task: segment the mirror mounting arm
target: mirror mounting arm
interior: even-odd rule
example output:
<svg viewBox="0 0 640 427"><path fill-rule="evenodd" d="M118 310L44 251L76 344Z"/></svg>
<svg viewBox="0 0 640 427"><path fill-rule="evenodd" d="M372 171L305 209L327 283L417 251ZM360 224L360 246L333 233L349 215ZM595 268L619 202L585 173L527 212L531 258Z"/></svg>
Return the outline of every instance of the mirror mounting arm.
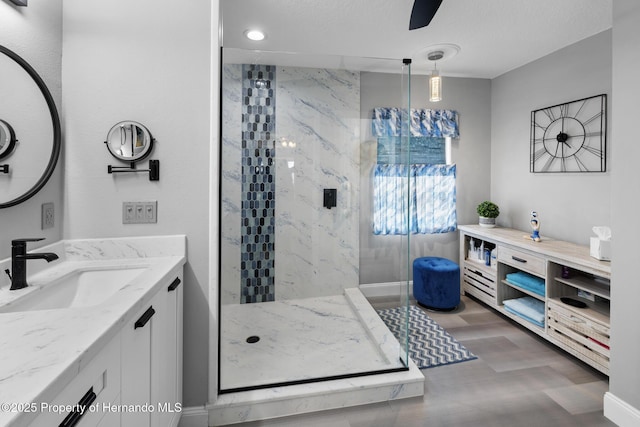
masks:
<svg viewBox="0 0 640 427"><path fill-rule="evenodd" d="M133 173L142 172L149 172L149 181L159 181L159 160L149 160L149 169L136 169L135 161L130 162L130 167L124 167L108 165L108 174L119 173L128 173L135 172Z"/></svg>
<svg viewBox="0 0 640 427"><path fill-rule="evenodd" d="M7 164L3 165L0 165L0 173L8 174L9 172L9 165Z"/></svg>
<svg viewBox="0 0 640 427"><path fill-rule="evenodd" d="M116 172L131 172L133 171L138 172L135 166L135 162L132 161L128 167L124 167L108 165L108 173L110 174Z"/></svg>

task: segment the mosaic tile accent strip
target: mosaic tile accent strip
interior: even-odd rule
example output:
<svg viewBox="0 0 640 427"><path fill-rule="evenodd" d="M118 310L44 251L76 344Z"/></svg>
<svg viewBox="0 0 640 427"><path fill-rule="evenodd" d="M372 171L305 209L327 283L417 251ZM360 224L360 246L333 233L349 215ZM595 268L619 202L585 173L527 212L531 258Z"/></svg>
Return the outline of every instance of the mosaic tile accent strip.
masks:
<svg viewBox="0 0 640 427"><path fill-rule="evenodd" d="M267 65L243 65L242 70L242 170L241 229L241 303L250 303L275 301L274 270L275 180L275 66Z"/></svg>

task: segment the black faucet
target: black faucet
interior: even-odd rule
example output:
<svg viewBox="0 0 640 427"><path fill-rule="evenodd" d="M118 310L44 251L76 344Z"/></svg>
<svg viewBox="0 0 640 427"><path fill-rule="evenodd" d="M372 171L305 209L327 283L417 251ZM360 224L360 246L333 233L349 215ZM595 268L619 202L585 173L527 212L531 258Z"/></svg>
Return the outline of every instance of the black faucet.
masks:
<svg viewBox="0 0 640 427"><path fill-rule="evenodd" d="M44 240L43 238L24 238L12 240L12 268L11 285L10 290L15 290L24 288L28 286L26 279L27 266L26 261L30 259L43 259L49 262L58 259L58 255L54 253L27 253L26 249L27 245L27 242L34 242Z"/></svg>

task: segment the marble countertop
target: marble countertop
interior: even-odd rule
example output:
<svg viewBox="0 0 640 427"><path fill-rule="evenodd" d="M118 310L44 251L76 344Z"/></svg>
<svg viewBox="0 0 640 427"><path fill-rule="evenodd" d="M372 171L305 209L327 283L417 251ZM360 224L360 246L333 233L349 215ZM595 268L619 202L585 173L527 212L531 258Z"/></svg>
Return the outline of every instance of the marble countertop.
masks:
<svg viewBox="0 0 640 427"><path fill-rule="evenodd" d="M37 292L40 286L77 269L126 268L146 268L142 273L129 281L128 285L99 305L88 307L8 313L0 313L0 426L26 426L37 414L17 410L19 405L35 403L39 407L42 402L51 402L83 368L157 292L158 288L173 280L186 261L186 237L181 236L168 236L104 239L66 240L32 251L58 253L59 259L48 264L41 260L28 260L28 280L30 287L24 290L9 291L9 280L4 276L0 282L0 307L17 298L19 293ZM0 269L10 268L10 259L0 261Z"/></svg>

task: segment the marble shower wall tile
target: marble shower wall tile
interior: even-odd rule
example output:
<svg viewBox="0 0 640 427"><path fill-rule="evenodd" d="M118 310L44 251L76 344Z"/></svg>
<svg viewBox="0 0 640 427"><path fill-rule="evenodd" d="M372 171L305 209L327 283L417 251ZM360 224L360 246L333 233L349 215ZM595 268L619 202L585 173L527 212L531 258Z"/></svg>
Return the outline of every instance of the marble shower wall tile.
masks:
<svg viewBox="0 0 640 427"><path fill-rule="evenodd" d="M222 303L240 303L241 287L241 275L240 270L241 248L241 171L242 150L241 146L242 94L242 64L228 64L223 67L223 77L222 140L223 144L221 168L222 172L221 217L221 265Z"/></svg>
<svg viewBox="0 0 640 427"><path fill-rule="evenodd" d="M360 75L349 71L290 67L276 67L276 166L275 295L277 300L295 298L341 294L342 290L359 284L359 232L358 228L359 206ZM222 248L222 300L223 304L240 302L240 252L241 160L241 137L242 65L225 65L223 69L223 104L222 207L221 228ZM328 210L322 206L324 188L337 188L337 207Z"/></svg>
<svg viewBox="0 0 640 427"><path fill-rule="evenodd" d="M359 213L360 75L351 71L286 67L277 67L276 151L276 232L275 241L276 263L276 299L284 299L341 294L345 288L359 286ZM337 206L331 209L323 208L323 192L325 188L337 188Z"/></svg>

